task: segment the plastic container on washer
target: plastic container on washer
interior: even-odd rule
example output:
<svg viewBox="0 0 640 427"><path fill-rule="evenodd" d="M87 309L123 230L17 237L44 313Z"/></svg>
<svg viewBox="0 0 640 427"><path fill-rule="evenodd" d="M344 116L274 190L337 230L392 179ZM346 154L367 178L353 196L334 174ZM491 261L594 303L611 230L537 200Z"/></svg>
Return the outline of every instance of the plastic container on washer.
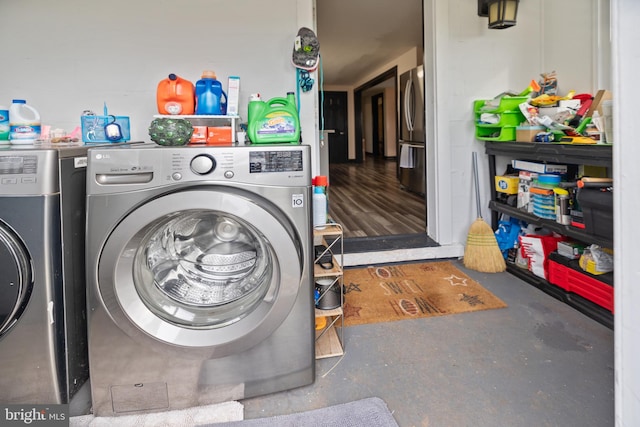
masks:
<svg viewBox="0 0 640 427"><path fill-rule="evenodd" d="M168 115L190 115L194 114L195 108L195 91L193 83L172 73L165 79L159 82L157 89L157 106L159 114Z"/></svg>
<svg viewBox="0 0 640 427"><path fill-rule="evenodd" d="M204 71L200 80L195 83L196 115L225 115L226 113L227 96L222 87L221 82L217 80L215 72L211 71Z"/></svg>
<svg viewBox="0 0 640 427"><path fill-rule="evenodd" d="M248 117L249 117L247 134L252 143L256 144L261 143L290 143L299 144L300 136L300 125L294 93L288 92L286 98L277 97L265 102L257 100L250 102L248 108Z"/></svg>
<svg viewBox="0 0 640 427"><path fill-rule="evenodd" d="M14 99L9 109L9 121L10 127L9 140L12 145L30 145L34 144L41 134L41 128L40 115L36 109L26 104L26 101L21 99Z"/></svg>

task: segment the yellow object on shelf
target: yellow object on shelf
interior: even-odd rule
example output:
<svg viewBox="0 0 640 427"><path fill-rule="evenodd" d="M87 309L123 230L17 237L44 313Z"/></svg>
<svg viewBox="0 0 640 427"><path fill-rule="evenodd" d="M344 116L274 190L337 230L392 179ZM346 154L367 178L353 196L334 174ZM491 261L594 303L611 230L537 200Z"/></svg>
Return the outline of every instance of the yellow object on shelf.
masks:
<svg viewBox="0 0 640 427"><path fill-rule="evenodd" d="M327 323L327 321L326 317L322 316L323 317L316 317L315 320L315 330L321 330L325 328Z"/></svg>
<svg viewBox="0 0 640 427"><path fill-rule="evenodd" d="M518 194L519 175L507 175L505 176L495 176L495 187L496 191L508 194Z"/></svg>

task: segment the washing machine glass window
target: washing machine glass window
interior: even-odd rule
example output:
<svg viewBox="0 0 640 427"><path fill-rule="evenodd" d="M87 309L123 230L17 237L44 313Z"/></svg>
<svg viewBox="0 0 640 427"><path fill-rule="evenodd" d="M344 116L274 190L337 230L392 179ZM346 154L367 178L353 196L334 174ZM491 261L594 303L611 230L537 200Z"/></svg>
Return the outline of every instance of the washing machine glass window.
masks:
<svg viewBox="0 0 640 427"><path fill-rule="evenodd" d="M235 215L216 211L187 210L178 212L158 220L149 228L145 229L133 262L135 287L147 307L158 316L172 323L189 327L212 326L226 326L241 319L262 301L268 289L273 266L271 262L273 250L262 233L253 226Z"/></svg>
<svg viewBox="0 0 640 427"><path fill-rule="evenodd" d="M4 222L0 221L0 269L3 273L2 282L2 296L0 300L0 339L15 325L26 307L33 287L33 277L30 258L25 246L18 237Z"/></svg>
<svg viewBox="0 0 640 427"><path fill-rule="evenodd" d="M148 339L151 346L166 343L187 348L192 352L194 348L214 347L217 354L231 353L270 336L289 314L297 299L304 270L300 240L277 210L268 207L268 200L258 204L243 191L204 187L195 190L179 191L154 198L130 211L108 234L98 254L96 276L98 293L111 317L123 331L136 339Z"/></svg>

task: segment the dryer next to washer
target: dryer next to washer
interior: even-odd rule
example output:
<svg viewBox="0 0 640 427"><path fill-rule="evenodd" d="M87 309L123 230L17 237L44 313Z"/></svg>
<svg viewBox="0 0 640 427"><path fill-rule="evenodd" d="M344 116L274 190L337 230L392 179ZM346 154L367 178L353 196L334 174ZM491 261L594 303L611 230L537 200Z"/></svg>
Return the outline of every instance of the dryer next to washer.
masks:
<svg viewBox="0 0 640 427"><path fill-rule="evenodd" d="M84 246L85 239L84 228L86 170L86 146L51 147L50 146L16 147L0 148L0 401L4 404L68 404L88 378L89 372L87 351Z"/></svg>
<svg viewBox="0 0 640 427"><path fill-rule="evenodd" d="M94 415L98 416L183 408L262 395L310 384L315 379L310 147L292 144L237 147L172 147L148 146L90 149L87 173L87 259L89 355Z"/></svg>

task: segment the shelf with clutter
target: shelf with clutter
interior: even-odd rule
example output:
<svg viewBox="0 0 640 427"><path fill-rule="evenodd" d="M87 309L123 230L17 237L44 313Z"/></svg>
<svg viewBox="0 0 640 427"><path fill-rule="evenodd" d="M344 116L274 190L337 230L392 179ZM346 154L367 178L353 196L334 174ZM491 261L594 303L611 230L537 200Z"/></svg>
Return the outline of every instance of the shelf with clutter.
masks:
<svg viewBox="0 0 640 427"><path fill-rule="evenodd" d="M335 223L315 225L313 230L314 240L314 275L315 287L314 291L316 334L316 359L340 356L344 354L343 337L344 320L343 303L343 232L342 225Z"/></svg>
<svg viewBox="0 0 640 427"><path fill-rule="evenodd" d="M584 145L611 144L613 139L612 94L608 90L600 89L595 94L581 93L571 90L564 94L558 92L557 80L554 72L542 74L542 79L538 82L532 80L527 88L520 93L504 92L491 99L474 100L473 109L476 139L485 141L550 143Z"/></svg>
<svg viewBox="0 0 640 427"><path fill-rule="evenodd" d="M489 206L492 211L492 223L500 247L506 259L508 271L609 327L613 327L613 181L611 177L612 144L562 144L485 141L485 151L489 159L489 172L494 185ZM506 157L511 159L504 174L497 175L496 157Z"/></svg>
<svg viewBox="0 0 640 427"><path fill-rule="evenodd" d="M555 73L548 73L538 82L532 80L528 88L520 93L505 92L491 99L474 101L473 108L477 139L484 141L485 149L489 162L489 172L492 188L489 206L492 212L491 224L507 264L506 270L609 327L613 328L613 230L612 129L612 94L606 90L598 90L595 94L570 92L559 94Z"/></svg>

